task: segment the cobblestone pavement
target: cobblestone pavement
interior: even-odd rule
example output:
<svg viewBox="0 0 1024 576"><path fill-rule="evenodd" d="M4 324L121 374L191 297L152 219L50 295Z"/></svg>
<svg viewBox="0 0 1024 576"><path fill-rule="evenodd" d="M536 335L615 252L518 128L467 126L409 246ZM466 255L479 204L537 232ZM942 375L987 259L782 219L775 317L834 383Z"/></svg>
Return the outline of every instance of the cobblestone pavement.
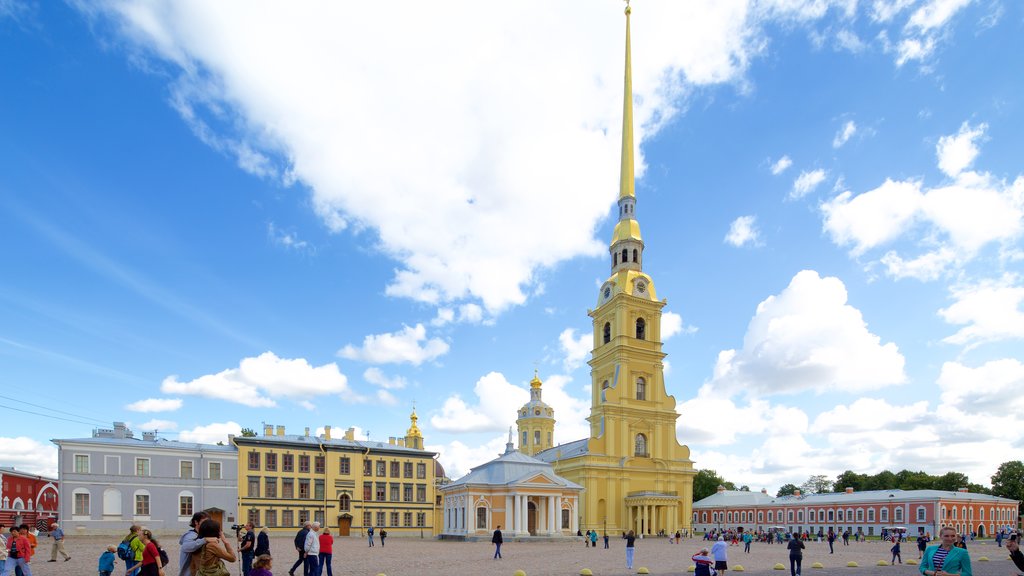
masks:
<svg viewBox="0 0 1024 576"><path fill-rule="evenodd" d="M664 537L638 540L633 572L626 571L624 560L624 540L612 538L609 549L584 547L581 541L523 543L509 542L502 546L504 560L492 560L493 546L486 542L443 542L427 539L390 537L385 546L368 547L364 538L353 537L336 539L332 566L334 574L340 576L419 576L464 575L511 576L519 568L529 576L577 576L582 568L590 568L595 576L622 576L636 573L636 568L647 567L652 575L685 574L691 564L690 557L705 543L697 539L685 540L680 544L670 544ZM918 576L917 565L876 566L877 561L890 559L889 544L875 541L835 546L835 554L829 554L827 543L808 542L803 563L803 576ZM106 545L116 543L117 538L69 535L65 544L72 560L49 563L50 541L41 537L38 551L31 564L34 576L88 576L97 574L97 558ZM743 553L742 546L729 547L729 567L744 566L745 573L729 570L728 576L750 573L765 576L789 576L788 554L784 546L754 543L750 554ZM1008 576L1017 574L1004 549L988 541L971 543L970 550L974 576ZM285 576L297 557L289 537L274 537L270 548L275 555L274 576ZM160 542L172 559L165 576L177 576L177 537L164 537ZM907 542L903 547L903 560L917 559L916 545ZM123 576L123 563L119 561L116 576ZM783 563L785 570L772 570L775 563ZM228 566L233 574L239 574L239 565ZM859 568L847 568L849 561L858 562ZM820 562L825 568L813 569L814 562ZM991 561L978 561L986 555Z"/></svg>

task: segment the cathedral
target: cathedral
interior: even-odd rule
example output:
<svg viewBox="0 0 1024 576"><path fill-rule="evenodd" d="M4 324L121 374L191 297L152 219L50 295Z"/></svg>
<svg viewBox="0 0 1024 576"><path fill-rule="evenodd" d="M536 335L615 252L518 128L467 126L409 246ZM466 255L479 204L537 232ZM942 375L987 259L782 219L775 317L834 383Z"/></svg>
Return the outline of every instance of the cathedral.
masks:
<svg viewBox="0 0 1024 576"><path fill-rule="evenodd" d="M614 533L633 530L638 534L652 535L691 527L694 468L687 447L678 442L675 429L677 417L675 397L666 393L661 335L661 314L666 302L657 298L653 279L642 270L644 245L635 211L637 203L634 180L631 66L629 21L630 9L627 4L622 147L617 221L609 248L611 275L599 289L596 308L587 312L592 319L594 337L591 358L592 400L589 437L553 447L554 411L542 401L542 384L536 377L531 384L531 400L518 411L520 451L552 466L557 475L583 487L577 512L580 529Z"/></svg>
<svg viewBox="0 0 1024 576"><path fill-rule="evenodd" d="M688 448L676 440L676 399L666 393L661 335L661 314L666 302L657 298L654 281L642 268L644 244L635 211L631 69L629 18L630 9L627 3L622 147L618 217L609 248L611 275L599 288L596 309L589 310L594 336L591 359L592 397L589 437L554 446L555 411L542 400L542 381L535 375L530 384L530 400L517 411L518 451L514 447L512 431L504 455L472 469L465 477L439 488L443 498L442 538L486 538L494 528L502 526L512 536L566 537L589 529L610 535L632 530L644 536L692 529L692 489L695 473Z"/></svg>

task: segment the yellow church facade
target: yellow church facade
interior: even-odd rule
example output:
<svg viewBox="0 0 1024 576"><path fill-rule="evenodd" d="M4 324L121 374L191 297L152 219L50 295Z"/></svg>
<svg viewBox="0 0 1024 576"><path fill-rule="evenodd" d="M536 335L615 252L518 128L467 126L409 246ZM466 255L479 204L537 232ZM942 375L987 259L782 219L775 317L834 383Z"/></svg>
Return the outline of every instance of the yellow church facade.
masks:
<svg viewBox="0 0 1024 576"><path fill-rule="evenodd" d="M578 529L615 533L631 530L647 535L691 529L693 479L696 473L687 446L679 444L676 434L676 400L666 392L661 335L661 317L666 301L657 299L654 281L642 268L644 245L635 211L637 202L634 186L631 68L629 20L630 8L626 7L626 52L620 192L618 202L619 217L609 248L611 275L600 287L596 307L588 312L592 320L594 338L591 358L592 402L589 437L553 447L546 433L554 430L554 413L546 413L541 397L541 383L535 378L531 385L531 401L518 412L520 451L552 464L555 474L583 487L579 508Z"/></svg>

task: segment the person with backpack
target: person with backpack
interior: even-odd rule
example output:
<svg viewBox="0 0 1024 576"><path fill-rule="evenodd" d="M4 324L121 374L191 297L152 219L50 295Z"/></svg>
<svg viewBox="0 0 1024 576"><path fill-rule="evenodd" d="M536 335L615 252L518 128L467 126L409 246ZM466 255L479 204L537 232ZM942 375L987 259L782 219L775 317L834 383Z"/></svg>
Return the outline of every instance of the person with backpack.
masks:
<svg viewBox="0 0 1024 576"><path fill-rule="evenodd" d="M126 566L126 571L130 571L137 564L141 563L143 553L145 546L139 538L139 532L142 528L138 525L132 525L128 534L118 546L117 551L118 558L124 561Z"/></svg>
<svg viewBox="0 0 1024 576"><path fill-rule="evenodd" d="M163 576L164 574L159 545L158 541L154 538L152 532L147 529L142 529L138 539L143 545L143 554L139 563L127 570L126 576Z"/></svg>
<svg viewBox="0 0 1024 576"><path fill-rule="evenodd" d="M179 576L192 576L191 567L191 555L197 550L203 546L204 541L198 537L198 528L203 522L209 518L207 512L197 512L193 514L189 526L191 527L180 537L179 542L180 549L179 558Z"/></svg>

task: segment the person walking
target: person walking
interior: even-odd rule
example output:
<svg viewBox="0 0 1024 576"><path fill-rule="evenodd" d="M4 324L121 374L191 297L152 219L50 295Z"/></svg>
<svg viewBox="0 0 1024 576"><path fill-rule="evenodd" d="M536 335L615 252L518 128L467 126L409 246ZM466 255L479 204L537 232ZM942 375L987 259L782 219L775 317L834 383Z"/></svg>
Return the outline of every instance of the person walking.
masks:
<svg viewBox="0 0 1024 576"><path fill-rule="evenodd" d="M958 533L952 528L947 526L942 528L939 533L940 545L928 547L919 566L919 572L924 576L973 576L969 555L966 549L953 546Z"/></svg>
<svg viewBox="0 0 1024 576"><path fill-rule="evenodd" d="M791 573L791 576L800 576L801 572L802 556L803 550L805 547L804 542L798 536L790 539L788 544Z"/></svg>
<svg viewBox="0 0 1024 576"><path fill-rule="evenodd" d="M312 522L306 536L303 549L306 562L306 570L307 576L319 576L319 552L320 548L319 539L320 522Z"/></svg>
<svg viewBox="0 0 1024 576"><path fill-rule="evenodd" d="M373 547L374 545L374 528L372 524L368 527L367 531L368 539L368 543L369 547Z"/></svg>
<svg viewBox="0 0 1024 576"><path fill-rule="evenodd" d="M99 576L112 576L115 567L116 555L116 547L112 545L108 545L105 551L99 556L97 569ZM0 575L6 576L6 572L0 570Z"/></svg>
<svg viewBox="0 0 1024 576"><path fill-rule="evenodd" d="M923 534L919 534L916 541L917 543L917 547L919 552L919 556L918 560L922 559L924 553L927 547L928 539L927 535Z"/></svg>
<svg viewBox="0 0 1024 576"><path fill-rule="evenodd" d="M902 564L901 551L901 546L899 538L895 538L892 548L891 547L892 559L891 564L896 564L898 559L900 564Z"/></svg>
<svg viewBox="0 0 1024 576"><path fill-rule="evenodd" d="M742 537L744 545L744 553L750 553L751 543L753 538L749 532L745 532Z"/></svg>
<svg viewBox="0 0 1024 576"><path fill-rule="evenodd" d="M305 522L302 528L297 532L293 542L296 550L298 554L298 558L291 568L288 572L288 576L294 576L295 570L301 566L303 572L303 576L309 576L307 573L307 565L305 561L305 552L304 550L306 538L310 530L310 522Z"/></svg>
<svg viewBox="0 0 1024 576"><path fill-rule="evenodd" d="M318 570L321 575L324 573L324 568L326 564L327 576L333 576L332 566L333 548L334 538L329 529L325 528L319 537L320 544L319 557L319 563Z"/></svg>
<svg viewBox="0 0 1024 576"><path fill-rule="evenodd" d="M502 559L501 552L501 546L503 542L503 538L500 525L493 531L491 543L495 545L495 550L494 554L493 559Z"/></svg>
<svg viewBox="0 0 1024 576"><path fill-rule="evenodd" d="M632 570L635 552L635 534L633 530L631 530L625 535L626 543L625 553L626 555L626 566L627 570Z"/></svg>
<svg viewBox="0 0 1024 576"><path fill-rule="evenodd" d="M834 543L836 539L836 535L834 531L830 528L827 535L827 541L829 546L830 554L834 554Z"/></svg>
<svg viewBox="0 0 1024 576"><path fill-rule="evenodd" d="M270 555L270 544L268 532L266 526L263 526L257 536L254 554L257 558L263 555Z"/></svg>
<svg viewBox="0 0 1024 576"><path fill-rule="evenodd" d="M603 536L604 549L609 549L609 537L606 531Z"/></svg>
<svg viewBox="0 0 1024 576"><path fill-rule="evenodd" d="M380 533L380 537L382 548L385 544L385 540L388 534L387 533L386 529L381 528Z"/></svg>
<svg viewBox="0 0 1024 576"><path fill-rule="evenodd" d="M590 536L591 547L596 548L597 538L598 536L596 530L592 531L591 530Z"/></svg>
<svg viewBox="0 0 1024 576"><path fill-rule="evenodd" d="M159 543L153 536L152 532L147 529L141 530L139 539L143 544L143 555L141 561L126 572L128 576L135 574L135 576L160 576L163 569L159 553Z"/></svg>
<svg viewBox="0 0 1024 576"><path fill-rule="evenodd" d="M724 575L728 568L727 561L727 550L728 546L723 536L719 534L717 541L711 546L711 553L715 560L715 571L719 573L722 576Z"/></svg>
<svg viewBox="0 0 1024 576"><path fill-rule="evenodd" d="M47 533L47 536L53 539L51 550L51 558L48 562L56 562L57 558L58 552L62 555L65 561L69 561L72 557L64 550L64 541L65 535L63 531L56 522L50 525L50 532Z"/></svg>

